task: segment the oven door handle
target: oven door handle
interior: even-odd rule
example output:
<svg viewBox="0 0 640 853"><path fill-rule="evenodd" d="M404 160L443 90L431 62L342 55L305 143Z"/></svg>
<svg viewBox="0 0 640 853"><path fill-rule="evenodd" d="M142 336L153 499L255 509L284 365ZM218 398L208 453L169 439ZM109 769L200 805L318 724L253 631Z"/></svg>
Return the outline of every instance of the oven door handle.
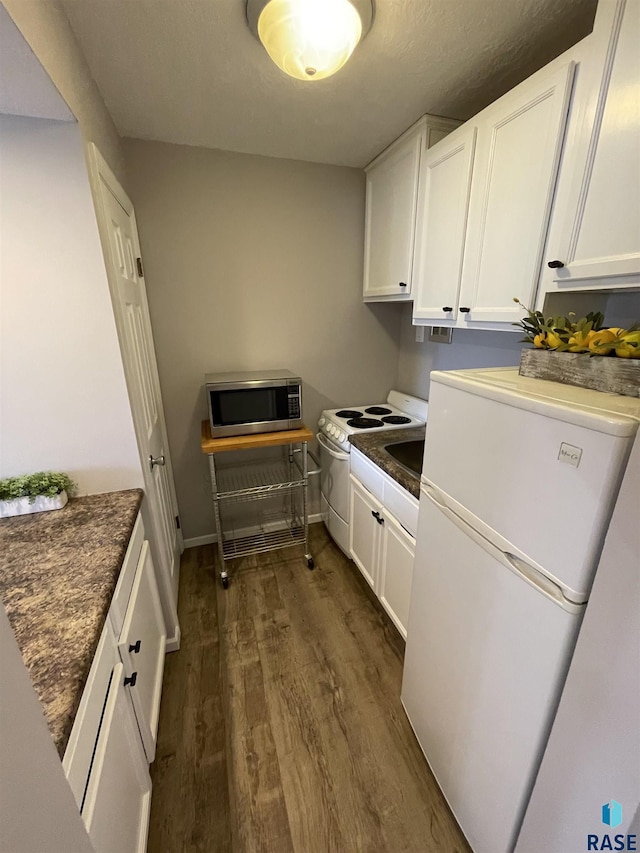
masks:
<svg viewBox="0 0 640 853"><path fill-rule="evenodd" d="M349 453L342 451L338 451L333 448L329 443L322 433L317 433L316 436L318 442L321 447L335 459L344 460L349 460Z"/></svg>

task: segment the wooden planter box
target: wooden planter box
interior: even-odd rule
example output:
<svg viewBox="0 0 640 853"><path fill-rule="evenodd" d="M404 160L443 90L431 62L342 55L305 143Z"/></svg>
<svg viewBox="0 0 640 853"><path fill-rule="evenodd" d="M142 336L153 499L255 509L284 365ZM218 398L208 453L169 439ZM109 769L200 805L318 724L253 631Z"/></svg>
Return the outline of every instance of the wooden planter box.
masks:
<svg viewBox="0 0 640 853"><path fill-rule="evenodd" d="M559 382L590 389L634 397L640 397L640 359L629 359L607 356L591 356L585 353L558 352L540 349L522 349L519 372L523 376Z"/></svg>

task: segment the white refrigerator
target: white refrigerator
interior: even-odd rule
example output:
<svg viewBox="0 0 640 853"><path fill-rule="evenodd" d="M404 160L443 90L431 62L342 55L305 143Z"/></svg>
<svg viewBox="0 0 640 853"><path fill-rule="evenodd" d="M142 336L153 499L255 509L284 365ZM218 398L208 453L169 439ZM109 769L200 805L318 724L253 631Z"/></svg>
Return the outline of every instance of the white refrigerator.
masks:
<svg viewBox="0 0 640 853"><path fill-rule="evenodd" d="M640 401L518 376L517 368L432 373L412 592L401 699L430 767L475 853L506 853L513 849L557 707L614 504L640 418Z"/></svg>

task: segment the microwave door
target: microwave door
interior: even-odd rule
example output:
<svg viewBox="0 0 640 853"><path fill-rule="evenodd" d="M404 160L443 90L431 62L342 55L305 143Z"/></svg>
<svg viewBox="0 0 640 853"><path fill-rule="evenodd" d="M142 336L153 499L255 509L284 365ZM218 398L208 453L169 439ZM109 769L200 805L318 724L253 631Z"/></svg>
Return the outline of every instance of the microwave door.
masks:
<svg viewBox="0 0 640 853"><path fill-rule="evenodd" d="M226 389L210 389L210 399L212 434L227 435L262 432L277 429L288 429L290 420L287 385L263 387Z"/></svg>

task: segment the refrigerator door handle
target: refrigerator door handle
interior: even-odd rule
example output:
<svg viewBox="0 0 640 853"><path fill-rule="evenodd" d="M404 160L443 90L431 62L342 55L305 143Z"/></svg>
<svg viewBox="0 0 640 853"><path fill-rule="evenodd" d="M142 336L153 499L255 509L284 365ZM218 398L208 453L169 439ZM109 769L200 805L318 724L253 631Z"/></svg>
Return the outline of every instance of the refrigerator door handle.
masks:
<svg viewBox="0 0 640 853"><path fill-rule="evenodd" d="M422 493L455 525L467 536L508 569L521 577L523 581L532 586L567 612L574 614L582 613L585 605L572 602L563 594L561 587L549 579L536 569L515 555L504 552L462 518L443 502L441 495L431 486L423 482L421 486Z"/></svg>

